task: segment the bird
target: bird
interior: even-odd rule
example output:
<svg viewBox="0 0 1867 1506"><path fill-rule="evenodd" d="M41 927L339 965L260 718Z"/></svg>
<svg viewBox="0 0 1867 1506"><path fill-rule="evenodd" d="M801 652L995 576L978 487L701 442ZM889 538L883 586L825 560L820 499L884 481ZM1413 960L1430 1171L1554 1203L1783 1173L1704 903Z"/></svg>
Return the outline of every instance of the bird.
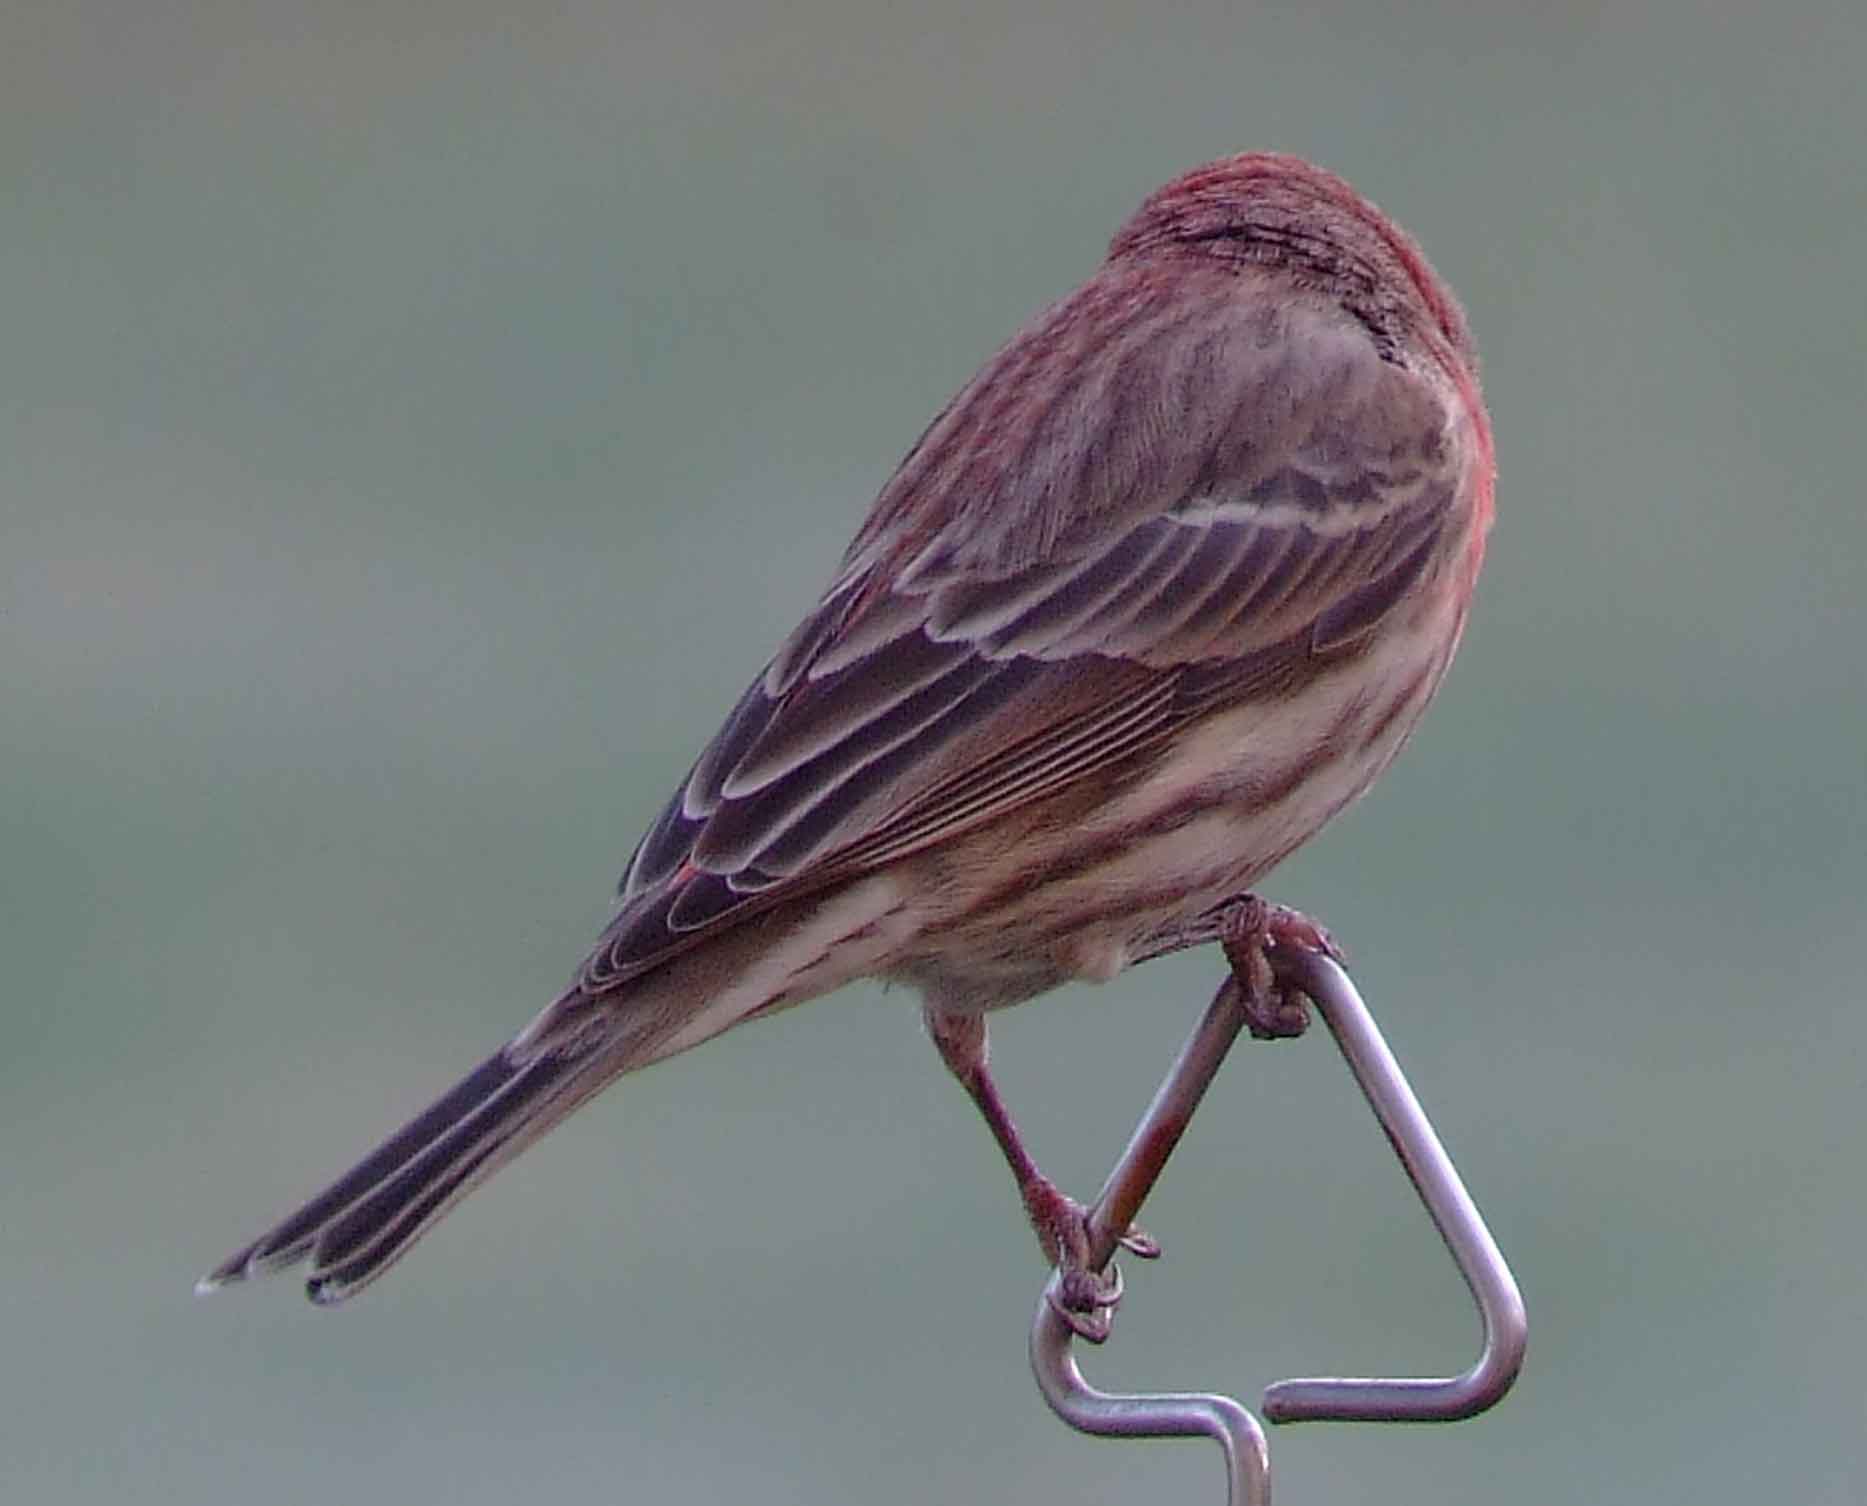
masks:
<svg viewBox="0 0 1867 1506"><path fill-rule="evenodd" d="M1368 788L1404 745L1447 671L1465 626L1494 513L1495 452L1466 315L1413 239L1341 178L1294 156L1253 151L1212 161L1157 188L1119 228L1094 274L1024 325L943 408L886 481L822 595L741 696L632 854L614 915L563 991L513 1038L335 1182L212 1270L201 1290L307 1262L306 1292L328 1306L373 1283L463 1197L619 1077L864 977L912 988L940 1056L978 1106L1012 1171L1067 1322L1094 1337L1118 1294L1118 1277L1088 1269L1085 1210L1041 1173L989 1071L987 1015L1073 980L1106 981L1150 957L1217 940L1251 977L1254 1032L1301 1029L1262 963L1269 946L1334 946L1320 926L1253 893L1259 879ZM1123 1242L1141 1256L1159 1248L1137 1228Z"/></svg>

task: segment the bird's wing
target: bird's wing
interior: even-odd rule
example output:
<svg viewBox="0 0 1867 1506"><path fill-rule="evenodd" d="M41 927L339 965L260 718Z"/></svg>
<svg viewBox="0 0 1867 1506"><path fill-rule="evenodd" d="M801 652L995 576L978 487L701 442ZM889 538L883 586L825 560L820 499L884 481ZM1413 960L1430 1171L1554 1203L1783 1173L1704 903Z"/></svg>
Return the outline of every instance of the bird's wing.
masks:
<svg viewBox="0 0 1867 1506"><path fill-rule="evenodd" d="M1361 327L1331 310L1255 304L1232 287L1215 290L1206 317L1150 329L1145 298L1065 301L1000 353L932 426L878 500L835 585L744 695L637 850L623 882L621 908L583 968L576 992L598 998L713 932L784 900L935 844L1006 810L1043 799L1151 744L1212 705L1363 638L1425 572L1467 477L1456 412L1436 385L1383 358ZM1124 440L1097 448L1070 437L1113 403ZM1059 383L1044 368L1080 373L1099 350L1109 355L1107 386ZM1049 502L1060 484L1079 501L1068 511Z"/></svg>

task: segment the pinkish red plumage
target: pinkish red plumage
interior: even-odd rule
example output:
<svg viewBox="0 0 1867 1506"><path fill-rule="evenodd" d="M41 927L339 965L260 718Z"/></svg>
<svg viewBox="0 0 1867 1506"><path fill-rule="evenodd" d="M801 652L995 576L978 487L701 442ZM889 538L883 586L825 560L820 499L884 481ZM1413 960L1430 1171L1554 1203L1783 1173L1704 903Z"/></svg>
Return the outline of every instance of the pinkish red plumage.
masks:
<svg viewBox="0 0 1867 1506"><path fill-rule="evenodd" d="M1492 446L1465 318L1414 242L1339 179L1290 157L1246 154L1201 168L1157 190L1116 234L1102 268L1002 347L933 422L880 494L825 595L747 691L635 853L616 917L566 993L473 1076L330 1190L217 1271L216 1281L312 1256L312 1294L335 1301L379 1275L452 1202L618 1075L865 974L913 983L960 1075L983 1078L983 1034L959 1020L1202 938L1201 924L1365 789L1399 750L1446 670L1463 628L1491 516Z"/></svg>

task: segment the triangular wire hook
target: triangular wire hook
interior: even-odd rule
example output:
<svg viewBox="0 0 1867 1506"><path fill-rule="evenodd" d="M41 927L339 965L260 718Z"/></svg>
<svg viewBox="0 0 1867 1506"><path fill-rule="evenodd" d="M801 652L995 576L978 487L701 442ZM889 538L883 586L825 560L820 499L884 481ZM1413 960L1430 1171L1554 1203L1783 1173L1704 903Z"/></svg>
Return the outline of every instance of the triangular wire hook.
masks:
<svg viewBox="0 0 1867 1506"><path fill-rule="evenodd" d="M1483 1346L1475 1364L1451 1378L1309 1378L1280 1381L1267 1388L1262 1405L1267 1420L1449 1421L1469 1417L1492 1406L1508 1391L1522 1363L1527 1334L1524 1307L1514 1277L1365 1003L1342 968L1320 952L1277 947L1269 953L1279 983L1307 995L1323 1018L1471 1290L1483 1324ZM1269 1452L1261 1425L1247 1409L1229 1397L1194 1393L1112 1394L1091 1388L1074 1361L1071 1330L1056 1313L1048 1286L1039 1302L1029 1344L1033 1371L1046 1401L1064 1421L1086 1433L1118 1437L1210 1436L1226 1453L1229 1506L1269 1506ZM1204 1014L1160 1087L1089 1213L1090 1264L1104 1267L1155 1182L1246 1020L1238 984L1228 978Z"/></svg>

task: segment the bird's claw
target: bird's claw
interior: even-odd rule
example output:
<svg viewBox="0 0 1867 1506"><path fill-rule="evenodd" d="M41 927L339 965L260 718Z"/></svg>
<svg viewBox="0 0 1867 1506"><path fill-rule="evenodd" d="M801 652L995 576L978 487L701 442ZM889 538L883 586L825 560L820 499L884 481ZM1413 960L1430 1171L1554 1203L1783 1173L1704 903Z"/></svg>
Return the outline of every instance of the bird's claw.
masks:
<svg viewBox="0 0 1867 1506"><path fill-rule="evenodd" d="M1125 1286L1118 1266L1110 1263L1104 1272L1090 1269L1088 1214L1081 1204L1060 1191L1046 1178L1039 1177L1024 1190L1027 1210L1047 1258L1056 1266L1057 1278L1048 1290L1048 1302L1074 1334L1088 1342L1100 1344L1110 1335L1113 1311L1121 1301ZM1161 1244L1138 1225L1131 1225L1119 1240L1120 1247L1143 1259L1159 1259Z"/></svg>
<svg viewBox="0 0 1867 1506"><path fill-rule="evenodd" d="M1114 1311L1121 1301L1125 1287L1119 1267L1112 1262L1104 1272L1092 1272L1082 1268L1060 1268L1046 1293L1051 1308L1075 1335L1087 1342L1100 1345L1110 1336Z"/></svg>
<svg viewBox="0 0 1867 1506"><path fill-rule="evenodd" d="M1138 1225L1131 1225L1119 1241L1120 1246L1139 1258L1150 1260L1161 1258L1162 1247L1158 1241Z"/></svg>
<svg viewBox="0 0 1867 1506"><path fill-rule="evenodd" d="M1241 995L1247 1029L1255 1039L1287 1039L1303 1035L1310 1023L1310 1002L1300 991L1279 984L1270 953L1283 950L1316 952L1341 963L1346 954L1326 929L1303 913L1286 906L1269 903L1254 895L1245 895L1228 921L1221 942Z"/></svg>

